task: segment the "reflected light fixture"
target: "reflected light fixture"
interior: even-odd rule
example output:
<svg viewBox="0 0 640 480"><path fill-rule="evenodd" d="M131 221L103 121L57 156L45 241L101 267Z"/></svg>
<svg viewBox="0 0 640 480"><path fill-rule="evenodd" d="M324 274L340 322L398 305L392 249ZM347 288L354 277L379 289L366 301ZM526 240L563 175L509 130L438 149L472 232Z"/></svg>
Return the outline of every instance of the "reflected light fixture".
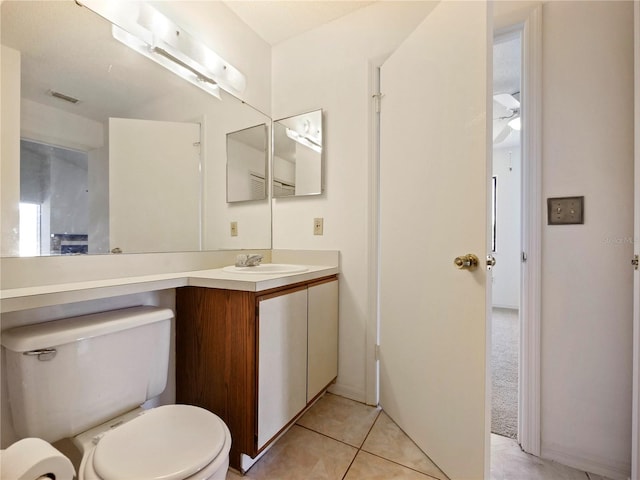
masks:
<svg viewBox="0 0 640 480"><path fill-rule="evenodd" d="M513 130L520 131L521 129L521 119L519 115L509 121L508 124Z"/></svg>
<svg viewBox="0 0 640 480"><path fill-rule="evenodd" d="M311 149L317 153L321 153L322 147L315 138L311 136L298 133L297 131L286 127L286 133L287 137L304 146Z"/></svg>
<svg viewBox="0 0 640 480"><path fill-rule="evenodd" d="M143 2L133 1L91 0L81 0L82 5L88 8L112 23L112 34L114 38L139 53L161 65L192 84L220 99L220 88L235 94L243 92L246 86L246 78L242 73L151 6Z"/></svg>

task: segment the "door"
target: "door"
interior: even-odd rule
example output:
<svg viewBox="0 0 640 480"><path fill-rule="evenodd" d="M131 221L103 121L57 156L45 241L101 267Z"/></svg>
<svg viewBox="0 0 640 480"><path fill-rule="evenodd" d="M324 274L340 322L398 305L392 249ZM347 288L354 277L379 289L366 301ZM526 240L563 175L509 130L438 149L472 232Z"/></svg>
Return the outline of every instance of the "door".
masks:
<svg viewBox="0 0 640 480"><path fill-rule="evenodd" d="M640 478L640 271L636 263L634 275L633 298L633 382L632 412L632 471L631 478ZM638 258L640 251L638 245L640 237L640 5L637 1L634 5L634 71L635 105L634 116L635 120L634 135L634 171L635 176L634 201L634 263Z"/></svg>
<svg viewBox="0 0 640 480"><path fill-rule="evenodd" d="M484 259L488 249L488 189L490 178L490 132L487 112L491 89L489 68L492 32L489 27L490 9L485 2L438 2L424 21L381 67L381 87L382 92L380 174L380 400L382 408L451 479L481 479L488 474L489 444L486 376L487 364L487 298L491 299ZM482 261L476 270L457 269L453 259L467 253L474 253Z"/></svg>
<svg viewBox="0 0 640 480"><path fill-rule="evenodd" d="M190 251L200 250L200 125L191 123L165 122L131 119L110 118L109 123L109 169L110 249L118 248L125 253L149 252L152 245L155 252Z"/></svg>

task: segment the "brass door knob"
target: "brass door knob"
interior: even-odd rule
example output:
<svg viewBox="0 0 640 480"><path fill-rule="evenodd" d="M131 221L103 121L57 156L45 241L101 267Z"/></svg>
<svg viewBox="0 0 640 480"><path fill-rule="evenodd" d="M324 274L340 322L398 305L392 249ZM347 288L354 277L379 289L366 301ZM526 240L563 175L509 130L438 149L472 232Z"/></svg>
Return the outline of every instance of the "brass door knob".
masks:
<svg viewBox="0 0 640 480"><path fill-rule="evenodd" d="M461 256L454 258L454 265L459 269L473 270L477 268L479 261L477 256L473 254L469 254Z"/></svg>

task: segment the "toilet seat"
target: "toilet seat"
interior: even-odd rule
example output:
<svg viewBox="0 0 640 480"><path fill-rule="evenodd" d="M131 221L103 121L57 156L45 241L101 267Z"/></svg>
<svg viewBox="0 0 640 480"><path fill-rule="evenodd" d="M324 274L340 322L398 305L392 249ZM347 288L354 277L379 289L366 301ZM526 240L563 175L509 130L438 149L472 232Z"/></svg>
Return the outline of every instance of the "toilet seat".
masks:
<svg viewBox="0 0 640 480"><path fill-rule="evenodd" d="M151 480L184 480L194 476L198 478L208 478L207 472L215 472L222 463L227 463L230 446L230 436L227 428L220 418L208 411L198 407L183 405L166 405L148 410L139 416L104 434L83 461L84 467L83 478L98 478L104 480L119 480L125 478L131 478Z"/></svg>

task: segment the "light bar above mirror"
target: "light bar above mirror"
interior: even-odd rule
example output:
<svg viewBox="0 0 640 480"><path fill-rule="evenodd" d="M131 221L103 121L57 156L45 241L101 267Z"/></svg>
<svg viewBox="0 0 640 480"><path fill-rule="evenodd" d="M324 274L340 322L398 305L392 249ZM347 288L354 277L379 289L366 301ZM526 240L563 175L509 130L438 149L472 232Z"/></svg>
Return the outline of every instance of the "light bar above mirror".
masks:
<svg viewBox="0 0 640 480"><path fill-rule="evenodd" d="M93 11L113 24L112 36L135 51L156 62L192 84L219 98L219 87L233 94L242 93L246 86L246 78L242 73L198 40L151 6L143 2L100 0L82 0L82 5Z"/></svg>

